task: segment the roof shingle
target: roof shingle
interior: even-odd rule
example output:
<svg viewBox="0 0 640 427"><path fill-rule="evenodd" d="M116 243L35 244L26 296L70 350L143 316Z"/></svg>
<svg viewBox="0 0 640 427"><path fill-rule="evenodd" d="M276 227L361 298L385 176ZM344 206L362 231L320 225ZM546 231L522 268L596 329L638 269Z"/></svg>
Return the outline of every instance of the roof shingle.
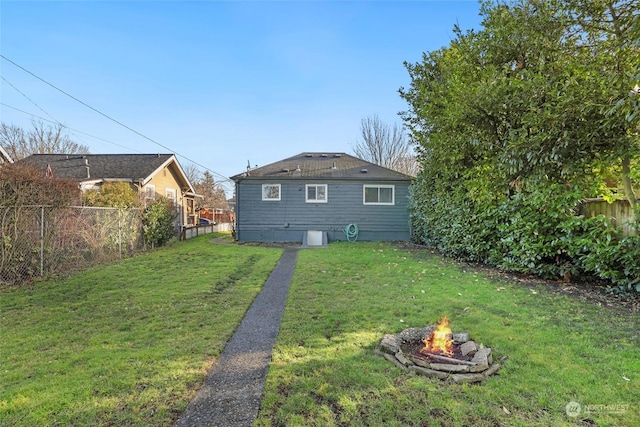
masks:
<svg viewBox="0 0 640 427"><path fill-rule="evenodd" d="M75 155L59 154L34 154L19 161L19 163L37 168L45 171L49 164L55 177L71 179L81 181L99 179L113 179L137 181L148 177L157 169L173 156L172 154L79 154Z"/></svg>
<svg viewBox="0 0 640 427"><path fill-rule="evenodd" d="M386 180L411 180L410 176L401 173L366 161L344 153L328 153L304 152L299 154L271 164L253 169L231 177L235 181L256 178L271 178L284 179L307 178L330 179Z"/></svg>

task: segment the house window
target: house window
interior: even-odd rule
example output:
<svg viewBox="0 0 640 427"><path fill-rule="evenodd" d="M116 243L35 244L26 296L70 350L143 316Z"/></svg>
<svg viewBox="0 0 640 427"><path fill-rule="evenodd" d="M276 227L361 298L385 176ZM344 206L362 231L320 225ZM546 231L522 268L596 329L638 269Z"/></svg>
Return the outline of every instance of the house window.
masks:
<svg viewBox="0 0 640 427"><path fill-rule="evenodd" d="M193 199L186 199L187 212L188 218L187 216L187 221L188 225L195 225L196 221L195 208Z"/></svg>
<svg viewBox="0 0 640 427"><path fill-rule="evenodd" d="M262 201L277 201L281 200L281 184L262 184Z"/></svg>
<svg viewBox="0 0 640 427"><path fill-rule="evenodd" d="M394 205L394 185L363 185L363 203L366 205Z"/></svg>
<svg viewBox="0 0 640 427"><path fill-rule="evenodd" d="M165 197L167 198L174 208L177 207L177 190L175 189L167 188L165 191Z"/></svg>
<svg viewBox="0 0 640 427"><path fill-rule="evenodd" d="M155 199L155 185L151 184L148 184L144 186L145 192L145 202L153 202Z"/></svg>
<svg viewBox="0 0 640 427"><path fill-rule="evenodd" d="M304 187L306 187L306 203L327 203L328 198L327 197L328 192L327 191L327 184L308 184Z"/></svg>

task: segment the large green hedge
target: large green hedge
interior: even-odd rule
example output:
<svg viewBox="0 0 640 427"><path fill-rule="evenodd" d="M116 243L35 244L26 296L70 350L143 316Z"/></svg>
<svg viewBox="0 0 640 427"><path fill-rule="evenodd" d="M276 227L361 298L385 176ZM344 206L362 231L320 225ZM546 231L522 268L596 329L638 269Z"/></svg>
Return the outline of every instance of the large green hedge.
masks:
<svg viewBox="0 0 640 427"><path fill-rule="evenodd" d="M587 218L578 214L582 192L573 190L571 186L552 184L540 188L524 189L489 202L472 201L462 186L448 186L448 192L437 191L438 183L422 173L413 184L410 204L413 239L460 260L485 263L507 270L563 280L573 280L590 276L608 280L615 290L631 290L640 292L640 237L636 234L625 236L603 216Z"/></svg>
<svg viewBox="0 0 640 427"><path fill-rule="evenodd" d="M409 108L401 115L419 154L421 172L412 187L411 220L415 239L463 260L488 263L504 269L565 280L589 274L609 281L617 289L640 290L640 243L637 235L624 237L603 218L580 218L580 201L596 196L625 197L634 210L637 204L634 188L640 186L640 23L635 2L594 0L539 1L535 0L485 1L481 1L482 29L467 32L456 27L450 45L425 54L420 62L406 65L411 79L410 87L399 89Z"/></svg>

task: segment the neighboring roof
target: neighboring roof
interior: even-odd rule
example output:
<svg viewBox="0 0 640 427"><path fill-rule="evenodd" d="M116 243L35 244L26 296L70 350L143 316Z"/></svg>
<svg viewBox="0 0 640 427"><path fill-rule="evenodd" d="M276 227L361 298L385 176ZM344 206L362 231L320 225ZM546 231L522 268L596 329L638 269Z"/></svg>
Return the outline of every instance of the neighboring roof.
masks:
<svg viewBox="0 0 640 427"><path fill-rule="evenodd" d="M232 180L237 181L248 179L290 179L311 178L320 179L383 180L402 180L411 181L411 177L402 173L389 169L344 153L328 153L304 152L295 156L261 167L250 169L243 173L231 177Z"/></svg>
<svg viewBox="0 0 640 427"><path fill-rule="evenodd" d="M20 165L28 165L45 171L50 166L53 176L85 182L113 181L114 180L146 183L158 172L173 161L186 184L188 191L195 192L173 154L34 154L19 161Z"/></svg>
<svg viewBox="0 0 640 427"><path fill-rule="evenodd" d="M6 162L10 163L14 163L14 161L6 150L1 146L0 147L0 163Z"/></svg>

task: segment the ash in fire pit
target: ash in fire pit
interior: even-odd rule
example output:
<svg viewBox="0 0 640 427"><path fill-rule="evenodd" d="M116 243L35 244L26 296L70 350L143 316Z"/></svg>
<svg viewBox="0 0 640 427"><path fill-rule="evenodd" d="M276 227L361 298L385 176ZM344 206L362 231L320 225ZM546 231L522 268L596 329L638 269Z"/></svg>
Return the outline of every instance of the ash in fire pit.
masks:
<svg viewBox="0 0 640 427"><path fill-rule="evenodd" d="M480 382L489 376L495 374L501 368L501 364L493 361L493 356L491 348L481 347L471 340L468 333L452 333L446 315L439 324L422 328L409 328L395 335L388 334L383 337L376 348L376 353L402 368L428 377L437 378L445 380L450 379L456 383L469 383ZM507 360L503 355L501 361Z"/></svg>

